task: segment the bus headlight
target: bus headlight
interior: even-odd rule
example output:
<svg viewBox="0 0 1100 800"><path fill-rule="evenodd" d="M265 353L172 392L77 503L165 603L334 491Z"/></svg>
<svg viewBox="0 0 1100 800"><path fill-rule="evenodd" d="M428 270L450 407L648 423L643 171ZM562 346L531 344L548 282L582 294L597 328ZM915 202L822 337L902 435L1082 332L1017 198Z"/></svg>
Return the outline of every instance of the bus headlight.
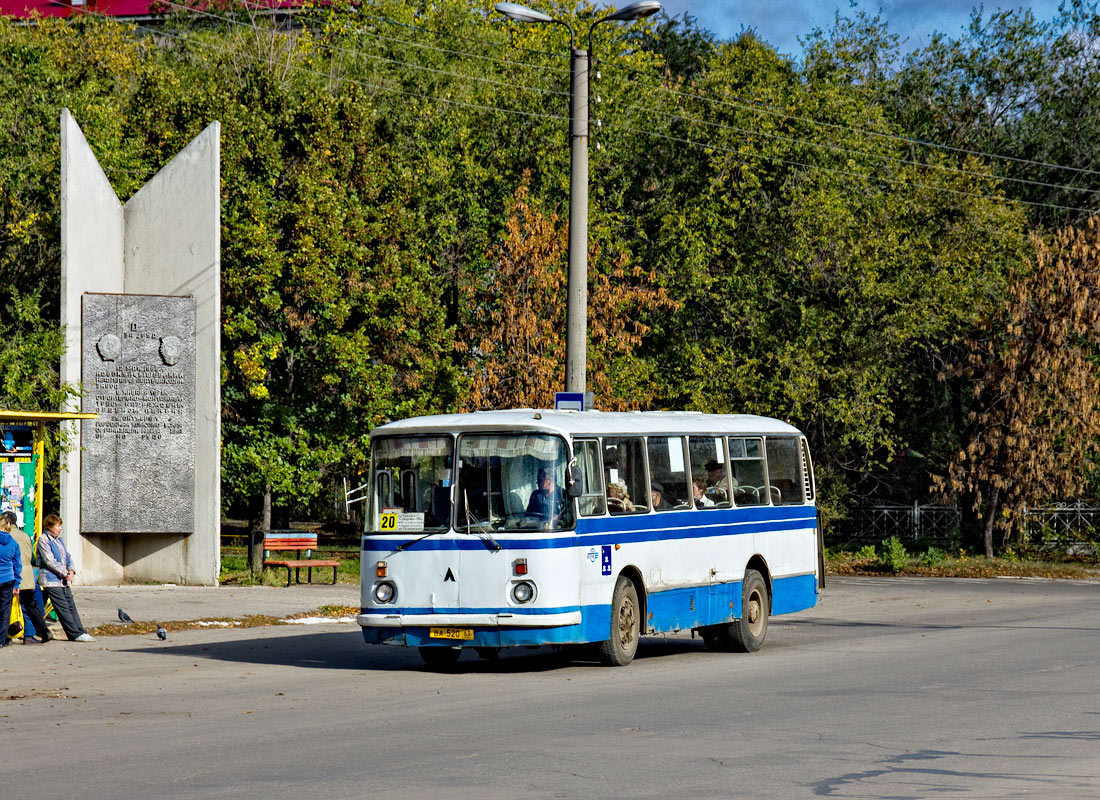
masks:
<svg viewBox="0 0 1100 800"><path fill-rule="evenodd" d="M380 582L375 586L374 593L374 597L377 602L385 604L393 602L396 596L396 589L393 583L387 582Z"/></svg>
<svg viewBox="0 0 1100 800"><path fill-rule="evenodd" d="M519 604L524 604L529 602L535 597L535 588L533 584L527 581L521 581L514 584L511 591L512 599Z"/></svg>

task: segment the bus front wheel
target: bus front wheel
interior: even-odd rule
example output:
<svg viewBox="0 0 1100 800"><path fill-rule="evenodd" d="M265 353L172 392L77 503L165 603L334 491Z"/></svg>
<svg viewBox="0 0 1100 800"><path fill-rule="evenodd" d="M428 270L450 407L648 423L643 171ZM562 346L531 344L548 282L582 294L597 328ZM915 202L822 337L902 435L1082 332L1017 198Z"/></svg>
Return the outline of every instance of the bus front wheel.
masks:
<svg viewBox="0 0 1100 800"><path fill-rule="evenodd" d="M640 635L640 606L637 591L632 581L620 574L616 583L611 605L610 638L599 645L599 654L601 663L608 666L626 666L633 660L638 646Z"/></svg>
<svg viewBox="0 0 1100 800"><path fill-rule="evenodd" d="M757 652L763 644L767 631L770 608L770 600L766 582L758 571L749 569L745 574L742 584L742 617L732 623L705 627L701 631L704 643L708 649L724 651L745 652Z"/></svg>

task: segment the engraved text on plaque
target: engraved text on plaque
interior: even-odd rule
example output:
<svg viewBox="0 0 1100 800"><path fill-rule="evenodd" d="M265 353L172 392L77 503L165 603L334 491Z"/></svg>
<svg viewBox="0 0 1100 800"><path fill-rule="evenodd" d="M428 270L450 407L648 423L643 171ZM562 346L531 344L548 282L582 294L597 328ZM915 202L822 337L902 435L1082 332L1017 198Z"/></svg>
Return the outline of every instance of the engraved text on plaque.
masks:
<svg viewBox="0 0 1100 800"><path fill-rule="evenodd" d="M81 530L88 533L133 532L191 532L193 528L195 428L195 303L193 298L146 295L87 294L82 297L82 380L85 393L81 409L99 414L99 419L83 422L81 441Z"/></svg>

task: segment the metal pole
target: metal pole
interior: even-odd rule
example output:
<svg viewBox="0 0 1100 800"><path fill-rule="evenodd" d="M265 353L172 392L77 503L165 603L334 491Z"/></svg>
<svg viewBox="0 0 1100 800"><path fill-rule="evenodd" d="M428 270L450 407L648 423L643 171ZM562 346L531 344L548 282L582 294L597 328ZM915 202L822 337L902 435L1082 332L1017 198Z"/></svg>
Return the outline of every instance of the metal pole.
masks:
<svg viewBox="0 0 1100 800"><path fill-rule="evenodd" d="M590 60L588 50L572 48L571 110L571 159L566 350L566 392L586 392L588 202L588 100Z"/></svg>

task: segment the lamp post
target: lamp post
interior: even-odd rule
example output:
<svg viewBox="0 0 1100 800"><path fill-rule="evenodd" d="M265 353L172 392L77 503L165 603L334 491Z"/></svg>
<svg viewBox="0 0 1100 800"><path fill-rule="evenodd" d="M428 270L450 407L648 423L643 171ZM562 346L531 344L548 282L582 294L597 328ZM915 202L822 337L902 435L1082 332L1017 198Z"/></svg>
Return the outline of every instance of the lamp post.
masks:
<svg viewBox="0 0 1100 800"><path fill-rule="evenodd" d="M652 15L661 9L661 3L656 0L639 0L594 21L587 30L587 49L577 49L574 29L567 23L516 3L502 2L495 5L495 10L507 17L520 22L561 24L569 30L571 55L570 118L570 150L571 154L566 349L566 391L585 393L586 389L588 208L588 110L589 78L593 31L599 24L609 21L631 21Z"/></svg>

